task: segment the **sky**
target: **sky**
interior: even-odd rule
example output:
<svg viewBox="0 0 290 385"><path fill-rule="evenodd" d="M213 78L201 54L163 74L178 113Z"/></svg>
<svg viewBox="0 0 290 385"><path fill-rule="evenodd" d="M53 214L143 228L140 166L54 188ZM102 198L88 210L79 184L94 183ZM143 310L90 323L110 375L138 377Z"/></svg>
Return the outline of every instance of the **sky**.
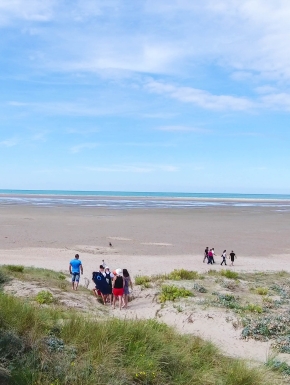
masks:
<svg viewBox="0 0 290 385"><path fill-rule="evenodd" d="M60 189L67 190L264 193L290 193L290 22L290 4L289 0L96 0L0 0L0 189Z"/></svg>

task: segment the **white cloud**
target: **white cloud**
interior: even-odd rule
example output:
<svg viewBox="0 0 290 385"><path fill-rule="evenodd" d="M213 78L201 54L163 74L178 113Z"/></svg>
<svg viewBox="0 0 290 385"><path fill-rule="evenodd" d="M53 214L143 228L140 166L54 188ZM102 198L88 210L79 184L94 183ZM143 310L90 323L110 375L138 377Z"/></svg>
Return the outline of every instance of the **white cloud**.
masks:
<svg viewBox="0 0 290 385"><path fill-rule="evenodd" d="M196 127L185 126L179 125L167 125L169 126L165 126L157 127L157 130L163 131L174 132L187 132L204 133L208 133L211 131L209 130Z"/></svg>
<svg viewBox="0 0 290 385"><path fill-rule="evenodd" d="M70 151L75 154L76 153L78 153L84 150L90 150L96 148L98 145L98 143L83 143L74 146L70 148Z"/></svg>
<svg viewBox="0 0 290 385"><path fill-rule="evenodd" d="M151 81L146 84L145 88L150 92L165 95L169 97L177 100L181 102L190 103L198 106L205 109L214 110L228 110L239 111L248 110L256 106L250 99L238 97L227 95L214 95L206 91L199 89L188 87L180 87L155 81Z"/></svg>
<svg viewBox="0 0 290 385"><path fill-rule="evenodd" d="M18 20L30 21L39 22L44 22L49 21L52 17L53 12L53 8L57 2L54 0L41 0L43 1L35 0L0 0L0 26L10 24Z"/></svg>
<svg viewBox="0 0 290 385"><path fill-rule="evenodd" d="M273 109L280 109L288 111L290 111L290 94L288 93L272 93L274 94L269 94L262 97L261 99L263 103Z"/></svg>
<svg viewBox="0 0 290 385"><path fill-rule="evenodd" d="M174 172L178 171L178 167L173 165L155 164L146 164L144 165L112 165L104 167L102 166L92 167L88 167L85 169L92 171L101 172L105 172L130 173L152 173L158 171L170 172Z"/></svg>
<svg viewBox="0 0 290 385"><path fill-rule="evenodd" d="M12 147L17 145L18 144L18 140L14 138L10 138L12 139L8 139L1 141L0 142L0 146L7 147Z"/></svg>

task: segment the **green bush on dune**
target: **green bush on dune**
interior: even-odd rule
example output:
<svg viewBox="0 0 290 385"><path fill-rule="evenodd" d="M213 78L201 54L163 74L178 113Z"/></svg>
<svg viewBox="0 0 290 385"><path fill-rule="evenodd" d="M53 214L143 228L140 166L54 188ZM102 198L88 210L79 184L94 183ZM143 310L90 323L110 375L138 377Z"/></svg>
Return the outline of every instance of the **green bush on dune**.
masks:
<svg viewBox="0 0 290 385"><path fill-rule="evenodd" d="M177 334L173 329L155 320L121 320L116 318L99 321L83 316L71 311L65 311L49 308L35 307L16 298L2 293L0 297L0 343L0 361L6 376L9 369L10 374L9 385L94 385L98 384L115 385L174 385L222 384L231 385L271 385L281 383L272 379L270 373L262 369L250 368L242 361L222 356L212 344L195 337Z"/></svg>

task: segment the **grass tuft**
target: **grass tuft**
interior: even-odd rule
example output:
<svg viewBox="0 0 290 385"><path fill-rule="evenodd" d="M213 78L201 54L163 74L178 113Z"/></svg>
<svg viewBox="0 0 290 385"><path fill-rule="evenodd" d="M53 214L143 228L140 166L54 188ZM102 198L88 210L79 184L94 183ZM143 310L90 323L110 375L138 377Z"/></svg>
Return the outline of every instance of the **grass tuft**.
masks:
<svg viewBox="0 0 290 385"><path fill-rule="evenodd" d="M39 292L38 293L35 297L36 302L38 302L40 304L50 304L54 302L54 299L52 293L46 290L43 290Z"/></svg>
<svg viewBox="0 0 290 385"><path fill-rule="evenodd" d="M135 284L138 285L143 285L148 283L151 282L151 278L148 276L136 276L135 279Z"/></svg>
<svg viewBox="0 0 290 385"><path fill-rule="evenodd" d="M175 269L174 271L170 273L167 277L167 279L172 280L193 280L199 278L199 276L198 272L194 271L190 271L183 269Z"/></svg>
<svg viewBox="0 0 290 385"><path fill-rule="evenodd" d="M172 285L163 285L161 288L161 293L159 297L160 302L163 303L167 301L174 301L177 299L182 298L186 298L194 295L193 294L192 292L184 288L182 288Z"/></svg>
<svg viewBox="0 0 290 385"><path fill-rule="evenodd" d="M222 274L220 275L230 279L237 279L239 275L238 274L238 273L231 270L221 270L220 274Z"/></svg>
<svg viewBox="0 0 290 385"><path fill-rule="evenodd" d="M268 288L264 287L257 287L255 291L256 291L257 294L262 295L267 295L268 293Z"/></svg>
<svg viewBox="0 0 290 385"><path fill-rule="evenodd" d="M24 266L20 265L7 265L5 266L8 271L11 272L16 272L23 273L24 271Z"/></svg>

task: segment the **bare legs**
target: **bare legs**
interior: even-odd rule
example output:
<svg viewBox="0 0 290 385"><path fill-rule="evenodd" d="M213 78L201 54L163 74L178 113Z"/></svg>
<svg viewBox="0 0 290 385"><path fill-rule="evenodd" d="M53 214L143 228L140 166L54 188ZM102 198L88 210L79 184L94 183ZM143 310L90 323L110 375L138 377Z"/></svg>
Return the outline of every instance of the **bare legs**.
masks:
<svg viewBox="0 0 290 385"><path fill-rule="evenodd" d="M122 305L122 296L115 296L114 294L113 299L113 308L115 309L116 300L118 297L119 304L119 308L121 311Z"/></svg>

